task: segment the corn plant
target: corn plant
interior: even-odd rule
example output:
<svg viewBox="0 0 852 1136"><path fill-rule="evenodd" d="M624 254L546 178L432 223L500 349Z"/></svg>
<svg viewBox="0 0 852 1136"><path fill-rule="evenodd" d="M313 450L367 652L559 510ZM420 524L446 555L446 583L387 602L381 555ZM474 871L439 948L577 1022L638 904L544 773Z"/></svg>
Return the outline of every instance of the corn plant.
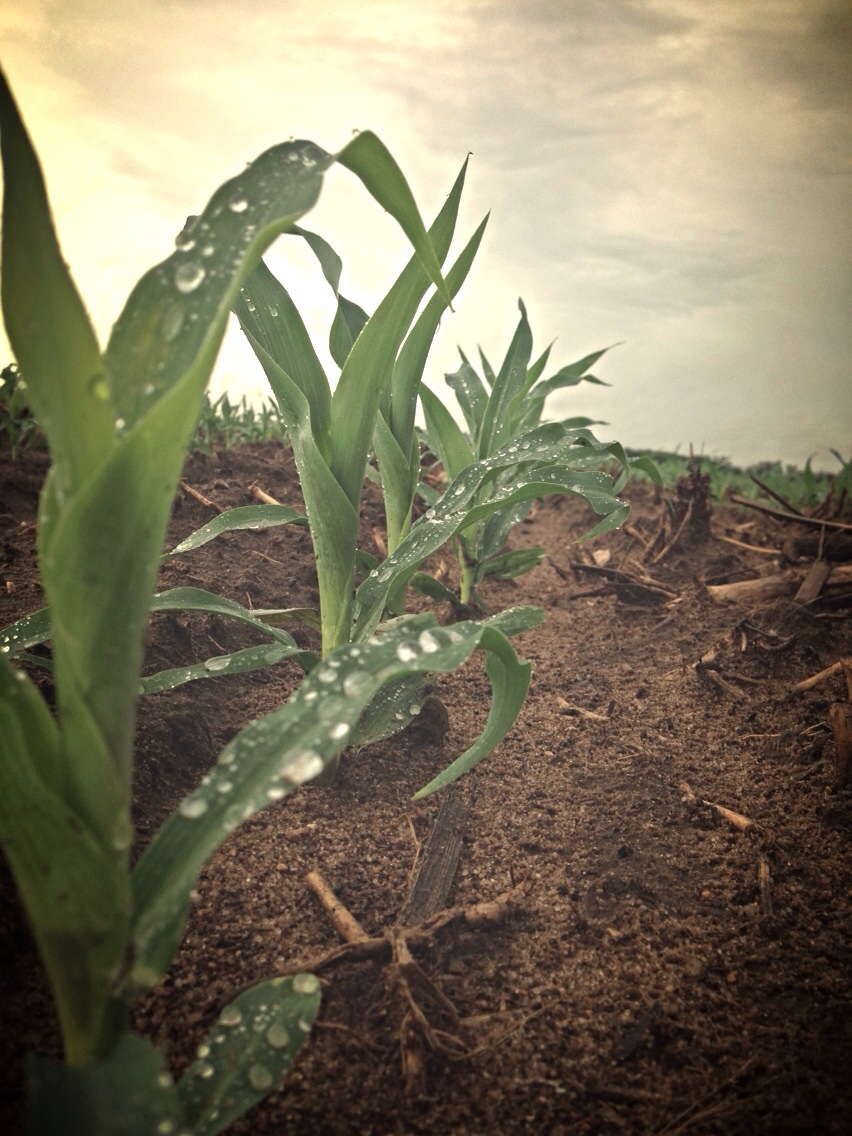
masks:
<svg viewBox="0 0 852 1136"><path fill-rule="evenodd" d="M28 399L47 438L51 460L38 518L38 556L48 608L30 619L52 639L56 714L12 658L37 629L7 634L0 655L0 839L51 984L65 1059L28 1058L30 1133L217 1133L280 1082L318 1012L319 982L310 974L259 983L226 1007L177 1086L156 1049L127 1030L129 1003L162 977L181 939L192 890L205 859L245 820L321 772L337 756L369 704L411 676L456 669L476 648L486 651L496 702L474 760L509 729L526 691L530 667L518 659L497 622L440 628L426 615L330 653L285 705L237 734L200 786L163 825L131 871L130 801L135 707L145 634L170 505L231 306L267 245L314 206L327 171L335 162L349 168L404 228L428 276L448 298L435 253L402 174L376 137L364 132L335 156L306 141L274 146L220 188L173 253L138 282L102 352L58 246L38 159L4 78L0 74L0 143L3 163L2 308L9 341L28 383Z"/></svg>
<svg viewBox="0 0 852 1136"><path fill-rule="evenodd" d="M543 379L551 347L531 364L532 336L524 304L519 300L520 320L498 373L480 350L484 379L479 376L461 351L461 369L444 377L453 390L467 426L466 435L440 399L425 385L419 390L426 421L425 440L450 482L442 497L454 500L458 493L456 480L474 465L490 471L470 499L469 517L453 536L460 572L459 597L427 577L419 577L416 584L429 594L465 606L478 599L474 588L487 576L508 579L532 570L547 553L543 547L504 552L509 531L527 515L535 496L567 491L583 497L607 517L586 535L596 535L622 523L629 507L608 497L609 478L589 467L614 458L624 470L615 491L624 483L629 463L620 443L599 443L587 428L595 423L586 417L574 417L542 426L541 421L547 398L556 391L582 382L601 383L589 370L606 352L595 352ZM432 505L439 508L440 492L424 483L419 492ZM639 462L648 473L655 474L650 463ZM543 438L552 439L543 450L540 444Z"/></svg>
<svg viewBox="0 0 852 1136"><path fill-rule="evenodd" d="M26 398L26 385L14 364L9 364L0 371L0 436L6 435L13 460L21 453L32 448L43 447L44 439L38 425L32 415Z"/></svg>

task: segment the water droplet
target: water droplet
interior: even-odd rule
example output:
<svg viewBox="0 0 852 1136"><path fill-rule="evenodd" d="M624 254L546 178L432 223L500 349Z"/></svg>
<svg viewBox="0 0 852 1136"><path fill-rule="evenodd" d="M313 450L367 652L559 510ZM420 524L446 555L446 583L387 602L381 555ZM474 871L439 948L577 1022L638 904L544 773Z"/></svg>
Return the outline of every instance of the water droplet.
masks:
<svg viewBox="0 0 852 1136"><path fill-rule="evenodd" d="M336 676L334 670L329 666L325 666L316 671L316 677L318 681L324 684L328 684L334 681Z"/></svg>
<svg viewBox="0 0 852 1136"><path fill-rule="evenodd" d="M329 738L334 741L339 741L346 737L351 732L348 723L340 722L332 727L329 732Z"/></svg>
<svg viewBox="0 0 852 1136"><path fill-rule="evenodd" d="M166 1089L172 1086L173 1082L173 1079L169 1073L165 1072L159 1074L156 1080L157 1085L162 1088Z"/></svg>
<svg viewBox="0 0 852 1136"><path fill-rule="evenodd" d="M196 1076L202 1079L209 1079L215 1074L215 1068L209 1061L198 1061L194 1067L194 1072Z"/></svg>
<svg viewBox="0 0 852 1136"><path fill-rule="evenodd" d="M176 1123L170 1119L166 1118L159 1122L154 1130L155 1136L172 1136L176 1130Z"/></svg>
<svg viewBox="0 0 852 1136"><path fill-rule="evenodd" d="M242 197L231 199L228 204L228 208L233 212L239 214L245 212L248 207L248 201Z"/></svg>
<svg viewBox="0 0 852 1136"><path fill-rule="evenodd" d="M208 244L201 248L200 252L202 257L207 258L211 257L215 251L215 246L212 244Z"/></svg>
<svg viewBox="0 0 852 1136"><path fill-rule="evenodd" d="M304 783L319 774L323 767L323 761L319 754L312 750L308 749L296 752L282 768L280 776L292 784L297 785Z"/></svg>
<svg viewBox="0 0 852 1136"><path fill-rule="evenodd" d="M197 1047L196 1055L198 1059L205 1059L210 1056L211 1051L209 1045L202 1044Z"/></svg>
<svg viewBox="0 0 852 1136"><path fill-rule="evenodd" d="M194 291L202 282L206 274L206 270L193 262L183 262L176 268L174 278L175 287L181 294L188 294Z"/></svg>
<svg viewBox="0 0 852 1136"><path fill-rule="evenodd" d="M229 781L221 781L216 786L216 791L222 795L226 795L232 791L233 787L233 783Z"/></svg>
<svg viewBox="0 0 852 1136"><path fill-rule="evenodd" d="M403 663L409 663L415 661L418 656L416 651L410 646L406 644L401 644L397 646L395 653L398 660Z"/></svg>
<svg viewBox="0 0 852 1136"><path fill-rule="evenodd" d="M273 786L268 789L266 794L269 801L274 802L281 800L288 794L285 788L278 786Z"/></svg>
<svg viewBox="0 0 852 1136"><path fill-rule="evenodd" d="M243 1018L242 1011L235 1005L230 1005L224 1009L220 1015L219 1020L220 1024L231 1027L240 1024Z"/></svg>
<svg viewBox="0 0 852 1136"><path fill-rule="evenodd" d="M274 1077L270 1070L262 1064L256 1063L249 1068L248 1075L249 1083L254 1090L261 1092L270 1089L274 1083Z"/></svg>
<svg viewBox="0 0 852 1136"><path fill-rule="evenodd" d="M418 638L418 644L423 652L429 654L437 652L440 648L440 643L433 633L425 629Z"/></svg>
<svg viewBox="0 0 852 1136"><path fill-rule="evenodd" d="M348 698L355 698L364 693L366 689L370 686L372 681L370 676L367 672L359 670L355 670L346 675L343 679L343 691Z"/></svg>
<svg viewBox="0 0 852 1136"><path fill-rule="evenodd" d="M105 374L99 372L89 380L88 388L91 395L101 401L105 401L109 399L110 395L110 388Z"/></svg>
<svg viewBox="0 0 852 1136"><path fill-rule="evenodd" d="M421 711L421 706L417 703L413 703L409 705L408 711L410 716L413 717L417 716Z"/></svg>
<svg viewBox="0 0 852 1136"><path fill-rule="evenodd" d="M218 755L216 764L221 767L231 765L235 759L235 752L232 748L227 748Z"/></svg>
<svg viewBox="0 0 852 1136"><path fill-rule="evenodd" d="M204 663L205 670L212 672L220 672L226 670L231 661L230 656L224 656L220 657L215 657L208 660Z"/></svg>
<svg viewBox="0 0 852 1136"><path fill-rule="evenodd" d="M125 429L126 425L126 420L122 417L118 417L115 421L115 425L116 429L119 433Z"/></svg>
<svg viewBox="0 0 852 1136"><path fill-rule="evenodd" d="M266 1033L266 1039L269 1045L275 1049L286 1049L290 1043L290 1036L285 1024L278 1022L274 1022L269 1028Z"/></svg>
<svg viewBox="0 0 852 1136"><path fill-rule="evenodd" d="M269 315L275 319L278 315L278 309L274 306L270 306L268 309Z"/></svg>
<svg viewBox="0 0 852 1136"><path fill-rule="evenodd" d="M294 993L305 995L311 995L317 992L320 987L320 981L314 974L308 973L301 973L296 975L293 979L292 985Z"/></svg>
<svg viewBox="0 0 852 1136"><path fill-rule="evenodd" d="M206 801L202 798L195 797L184 800L179 807L178 811L184 817L188 819L195 819L200 817L206 813L208 806Z"/></svg>
<svg viewBox="0 0 852 1136"><path fill-rule="evenodd" d="M180 303L174 303L164 309L163 313L160 320L160 331L164 340L171 342L177 337L184 323L184 310Z"/></svg>

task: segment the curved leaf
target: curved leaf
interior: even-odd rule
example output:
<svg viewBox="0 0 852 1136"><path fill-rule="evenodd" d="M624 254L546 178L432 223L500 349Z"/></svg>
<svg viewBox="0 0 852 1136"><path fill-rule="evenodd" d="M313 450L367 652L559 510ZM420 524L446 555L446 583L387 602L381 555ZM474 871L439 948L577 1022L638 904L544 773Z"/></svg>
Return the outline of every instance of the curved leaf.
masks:
<svg viewBox="0 0 852 1136"><path fill-rule="evenodd" d="M263 504L254 506L243 506L225 510L203 526L193 532L168 553L169 557L196 549L223 533L242 530L260 530L291 523L301 525L307 525L307 518L296 510L284 505Z"/></svg>
<svg viewBox="0 0 852 1136"><path fill-rule="evenodd" d="M253 985L222 1010L214 1027L198 1049L196 1058L178 1082L177 1091L183 1105L184 1119L194 1136L216 1136L281 1083L308 1035L319 1010L321 996L320 981L313 974L299 974L292 977L279 977Z"/></svg>

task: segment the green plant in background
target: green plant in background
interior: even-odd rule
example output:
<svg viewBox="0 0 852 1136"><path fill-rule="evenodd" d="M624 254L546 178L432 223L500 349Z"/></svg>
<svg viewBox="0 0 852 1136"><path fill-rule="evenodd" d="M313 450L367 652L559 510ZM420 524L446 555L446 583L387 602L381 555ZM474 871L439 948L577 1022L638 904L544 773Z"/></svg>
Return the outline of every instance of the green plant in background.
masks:
<svg viewBox="0 0 852 1136"><path fill-rule="evenodd" d="M290 232L302 237L315 254L338 302L329 340L331 355L341 371L334 387L324 371L293 299L262 262L246 282L235 307L245 334L264 368L291 442L302 488L315 554L319 584L323 655L351 640L359 511L368 459L374 446L379 461L385 505L389 551L393 551L408 532L419 471L419 450L414 421L420 379L439 320L466 277L484 232L484 220L446 275L447 289L437 289L414 322L431 280L416 256L408 263L372 317L340 294L341 260L320 236L297 227ZM466 169L465 164L429 234L439 262L444 262L453 237ZM399 615L403 606L400 598L394 607Z"/></svg>
<svg viewBox="0 0 852 1136"><path fill-rule="evenodd" d="M26 386L15 364L9 364L0 371L0 436L5 434L9 441L11 454L14 460L21 453L32 448L43 448L45 444L44 436L30 411L26 393Z"/></svg>
<svg viewBox="0 0 852 1136"><path fill-rule="evenodd" d="M502 453L513 459L494 468L472 497L470 509L482 519L468 521L453 538L461 573L459 601L464 606L476 599L475 587L487 576L510 579L533 569L547 553L543 547L504 552L509 531L528 514L534 496L566 491L585 497L596 510L609 515L587 535L599 534L622 523L629 507L619 501L611 509L607 500L609 477L591 468L613 457L624 469L617 491L627 474L628 460L620 443L599 444L587 428L594 423L589 418L575 417L541 427L546 399L556 391L582 382L601 383L589 370L605 353L604 349L564 367L548 378L542 378L550 353L550 347L532 364L532 337L524 305L519 300L520 320L504 360L497 373L480 350L484 379L479 376L461 351L461 369L445 377L455 394L467 427L466 435L438 397L426 386L420 392L426 420L425 440L429 450L438 458L450 483L442 497L455 495L455 480L472 464L491 460ZM428 578L420 577L414 582L431 595L456 601L455 595ZM442 498L436 489L424 483L419 492L433 507ZM538 442L543 436L554 439L549 449L542 451ZM654 465L640 459L638 464L655 477Z"/></svg>
<svg viewBox="0 0 852 1136"><path fill-rule="evenodd" d="M423 673L456 669L478 647L487 652L497 708L490 717L484 744L504 736L525 693L530 672L495 625L463 624L444 630L426 615L330 654L283 707L243 730L221 754L212 773L161 828L131 872L130 798L135 704L146 628L171 501L229 313L241 284L272 240L314 206L326 172L335 161L350 168L403 226L431 278L445 291L437 260L401 173L375 135L363 133L335 157L306 141L272 147L220 188L169 258L146 274L133 291L102 353L58 247L40 166L7 85L0 75L0 138L4 171L2 301L6 331L27 382L27 397L48 440L52 464L42 495L38 527L39 562L49 615L38 612L32 621L50 621L57 715L11 659L26 635L8 634L0 652L0 838L50 981L63 1040L64 1062L29 1057L30 1133L66 1133L69 1123L86 1133L218 1132L282 1079L319 1008L319 984L311 974L259 983L224 1009L195 1062L175 1086L155 1048L127 1031L129 1003L161 978L182 936L192 887L206 858L243 821L316 775L338 754L365 710L382 691Z"/></svg>
<svg viewBox="0 0 852 1136"><path fill-rule="evenodd" d="M210 454L215 446L226 448L241 444L249 444L273 440L280 441L285 430L276 407L272 403L264 402L259 409L252 406L245 396L236 404L232 403L226 391L214 401L206 393L190 448Z"/></svg>

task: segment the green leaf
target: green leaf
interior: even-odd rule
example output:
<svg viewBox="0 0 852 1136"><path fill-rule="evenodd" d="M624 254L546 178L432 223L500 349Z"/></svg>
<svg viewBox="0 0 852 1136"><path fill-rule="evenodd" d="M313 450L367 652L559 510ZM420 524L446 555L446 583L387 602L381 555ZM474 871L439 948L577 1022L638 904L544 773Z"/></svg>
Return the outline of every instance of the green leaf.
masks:
<svg viewBox="0 0 852 1136"><path fill-rule="evenodd" d="M521 313L521 317L503 364L495 380L476 441L478 458L487 458L511 440L517 432L515 419L518 404L524 395L527 368L532 350L532 336L523 302L519 300L518 305Z"/></svg>
<svg viewBox="0 0 852 1136"><path fill-rule="evenodd" d="M512 579L529 572L539 565L545 556L547 551L544 547L535 547L516 550L493 556L481 562L479 566L479 578L491 577L500 580Z"/></svg>
<svg viewBox="0 0 852 1136"><path fill-rule="evenodd" d="M430 241L409 186L397 164L382 142L372 132L366 131L359 134L335 156L338 163L355 173L378 203L395 218L410 240L432 281L443 296L447 305L451 306L451 297L441 274L441 267Z"/></svg>
<svg viewBox="0 0 852 1136"><path fill-rule="evenodd" d="M360 640L370 635L378 623L388 592L410 578L424 560L448 540L498 511L536 497L556 492L570 492L582 497L605 519L584 535L592 536L616 527L626 519L630 507L613 496L611 478L595 471L573 470L568 463L575 459L586 459L592 455L599 463L607 454L621 460L622 449L615 443L598 443L588 431L568 431L559 423L548 423L515 440L503 450L463 469L446 490L439 502L418 519L407 536L376 572L363 581L356 594L354 639ZM490 497L479 498L482 487L506 470L515 470L510 483Z"/></svg>
<svg viewBox="0 0 852 1136"><path fill-rule="evenodd" d="M52 1058L30 1055L26 1059L28 1098L28 1133L32 1136L134 1136L153 1136L179 1132L185 1119L176 1087L166 1068L163 1056L146 1040L128 1033L122 1035L112 1052L103 1060L73 1068Z"/></svg>
<svg viewBox="0 0 852 1136"><path fill-rule="evenodd" d="M481 646L488 651L486 670L492 686L491 705L485 728L477 741L448 767L414 795L414 799L420 799L446 786L471 769L504 738L514 723L525 701L531 676L531 664L517 658L507 638L493 627L482 626Z"/></svg>
<svg viewBox="0 0 852 1136"><path fill-rule="evenodd" d="M241 530L260 530L291 523L301 525L307 525L307 518L296 510L284 505L263 504L255 506L244 506L225 510L208 523L196 530L176 546L167 556L173 556L196 549L223 533Z"/></svg>
<svg viewBox="0 0 852 1136"><path fill-rule="evenodd" d="M14 877L52 986L69 1061L78 1061L99 1046L107 1015L109 974L118 966L124 949L128 907L126 859L131 839L129 824L121 809L112 816L112 846L104 849L99 841L103 834L91 831L63 798L66 787L60 734L50 713L32 682L0 655L0 841Z"/></svg>
<svg viewBox="0 0 852 1136"><path fill-rule="evenodd" d="M320 451L328 461L331 396L330 386L301 317L290 295L262 260L247 279L234 304L234 310L251 345L264 367L280 411L289 430L304 416ZM267 358L273 360L277 369L270 371L265 362ZM303 401L307 404L304 412L301 405Z"/></svg>
<svg viewBox="0 0 852 1136"><path fill-rule="evenodd" d="M456 593L426 572L415 572L410 581L411 587L420 593L438 602L449 602L455 607L459 602Z"/></svg>
<svg viewBox="0 0 852 1136"><path fill-rule="evenodd" d="M468 362L464 361L458 371L444 375L445 381L453 391L464 416L470 436L475 440L480 437L490 393Z"/></svg>
<svg viewBox="0 0 852 1136"><path fill-rule="evenodd" d="M421 387L420 396L427 424L427 430L430 443L450 479L458 477L475 459L472 448L452 416L438 397L428 387Z"/></svg>
<svg viewBox="0 0 852 1136"><path fill-rule="evenodd" d="M29 403L49 439L59 494L66 497L85 481L92 469L107 456L115 441L114 413L99 347L83 302L73 283L57 241L41 168L4 76L0 72L0 134L4 174L2 245L2 307L8 338L22 373L26 376Z"/></svg>
<svg viewBox="0 0 852 1136"><path fill-rule="evenodd" d="M305 973L265 981L251 987L223 1009L213 1029L198 1049L197 1056L178 1083L177 1089L184 1108L185 1121L195 1136L215 1136L281 1084L308 1035L319 1010L321 995L320 982L314 975Z"/></svg>
<svg viewBox="0 0 852 1136"><path fill-rule="evenodd" d="M203 662L166 670L140 678L140 693L149 694L168 691L188 682L225 676L267 668L287 658L308 655L311 666L314 661L313 653L300 651L296 646L264 645L244 649L228 654L212 657Z"/></svg>

